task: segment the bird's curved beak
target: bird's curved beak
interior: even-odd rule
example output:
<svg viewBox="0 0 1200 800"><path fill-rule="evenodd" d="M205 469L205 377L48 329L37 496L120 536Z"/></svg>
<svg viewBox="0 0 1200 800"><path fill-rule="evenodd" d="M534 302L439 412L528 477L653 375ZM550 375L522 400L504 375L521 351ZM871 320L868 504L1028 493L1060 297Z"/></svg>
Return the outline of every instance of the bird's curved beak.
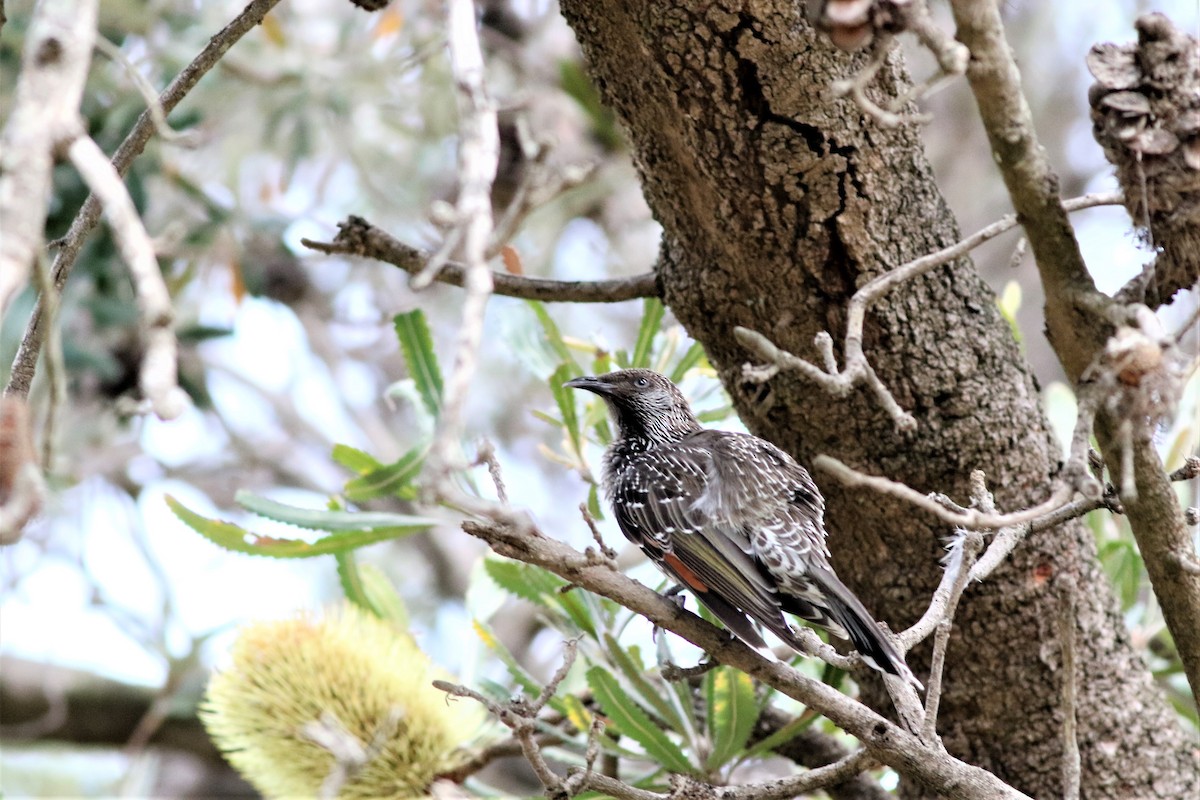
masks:
<svg viewBox="0 0 1200 800"><path fill-rule="evenodd" d="M581 389L589 391L602 396L611 395L616 388L614 384L605 381L598 377L590 376L584 376L565 382L563 386L569 388Z"/></svg>

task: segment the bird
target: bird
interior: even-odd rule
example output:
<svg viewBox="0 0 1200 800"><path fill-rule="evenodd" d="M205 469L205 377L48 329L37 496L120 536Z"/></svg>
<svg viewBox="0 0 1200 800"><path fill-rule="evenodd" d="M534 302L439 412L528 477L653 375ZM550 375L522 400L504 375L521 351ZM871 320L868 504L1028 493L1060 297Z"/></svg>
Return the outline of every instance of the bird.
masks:
<svg viewBox="0 0 1200 800"><path fill-rule="evenodd" d="M755 435L702 428L683 393L666 377L649 369L624 369L605 374L575 378L563 386L593 393L604 399L617 432L604 455L601 484L622 534L641 548L670 579L688 590L735 635L751 647L766 650L766 642L753 623L758 623L798 652L807 652L784 611L850 642L869 666L921 688L902 655L865 606L836 575L830 563L824 524L824 499L807 470L777 446Z"/></svg>

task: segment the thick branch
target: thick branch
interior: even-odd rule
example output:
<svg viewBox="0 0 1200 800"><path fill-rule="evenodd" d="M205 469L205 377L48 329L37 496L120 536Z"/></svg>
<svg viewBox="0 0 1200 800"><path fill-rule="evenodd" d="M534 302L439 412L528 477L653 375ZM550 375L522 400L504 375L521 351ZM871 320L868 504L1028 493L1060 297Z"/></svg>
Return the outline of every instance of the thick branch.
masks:
<svg viewBox="0 0 1200 800"><path fill-rule="evenodd" d="M1076 380L1090 361L1095 348L1095 324L1081 324L1080 311L1086 307L1102 308L1109 300L1097 291L1085 265L1059 193L1059 181L1035 132L1031 111L1022 91L1019 71L1006 38L998 4L989 0L952 0L951 6L957 27L957 36L972 52L967 74L992 151L1017 214L1026 232L1046 294L1046 321L1049 337L1068 374Z"/></svg>
<svg viewBox="0 0 1200 800"><path fill-rule="evenodd" d="M611 303L661 295L653 272L622 279L590 281L566 281L529 277L493 271L494 294L545 302ZM414 275L419 274L431 255L401 242L361 217L351 216L338 225L339 231L333 242L325 243L302 238L302 244L316 251L328 254L349 254L383 261ZM456 286L463 286L467 267L458 262L445 261L437 276L438 281Z"/></svg>
<svg viewBox="0 0 1200 800"><path fill-rule="evenodd" d="M38 5L27 38L11 113L0 143L0 213L5 233L0 239L0 314L18 290L26 283L31 266L43 247L45 222L50 196L51 171L57 146L73 137L80 126L79 111L96 31L97 0L49 0Z"/></svg>
<svg viewBox="0 0 1200 800"><path fill-rule="evenodd" d="M1122 453L1130 452L1136 484L1135 495L1124 499L1125 511L1145 564L1155 596L1162 610L1164 621L1172 634L1194 697L1200 697L1200 637L1197 633L1197 622L1200 618L1200 576L1188 570L1188 560L1194 557L1193 538L1186 525L1184 514L1171 484L1171 477L1163 468L1151 437L1134 434L1126 443L1118 443L1120 421L1103 411L1097 418L1096 433L1111 474L1120 475L1122 468Z"/></svg>

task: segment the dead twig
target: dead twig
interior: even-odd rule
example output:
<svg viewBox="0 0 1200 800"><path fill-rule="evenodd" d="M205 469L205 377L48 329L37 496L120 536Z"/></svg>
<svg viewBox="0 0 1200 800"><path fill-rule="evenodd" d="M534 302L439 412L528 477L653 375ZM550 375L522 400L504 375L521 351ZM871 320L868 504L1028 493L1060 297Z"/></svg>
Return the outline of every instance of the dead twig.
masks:
<svg viewBox="0 0 1200 800"><path fill-rule="evenodd" d="M781 349L760 333L743 327L735 328L735 336L741 344L764 361L764 365L745 364L743 371L746 380L762 384L783 369L797 370L835 397L845 397L857 383L865 383L874 393L896 426L902 430L913 430L916 423L912 416L902 409L875 373L863 351L863 334L866 312L870 304L902 283L915 278L964 255L985 242L1015 227L1019 223L1014 213L1005 217L951 246L914 260L872 279L852 296L847 307L846 333L842 350L842 369L838 370L831 334L822 331L813 342L824 363L824 368ZM1073 211L1100 205L1119 204L1123 198L1119 193L1098 193L1063 201L1066 211Z"/></svg>

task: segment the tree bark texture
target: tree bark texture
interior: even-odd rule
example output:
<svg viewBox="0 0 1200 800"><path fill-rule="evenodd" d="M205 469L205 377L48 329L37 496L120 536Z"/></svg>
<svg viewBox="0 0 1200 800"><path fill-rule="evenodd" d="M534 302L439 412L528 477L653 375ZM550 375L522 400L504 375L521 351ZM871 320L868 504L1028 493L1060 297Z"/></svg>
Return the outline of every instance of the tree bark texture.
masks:
<svg viewBox="0 0 1200 800"><path fill-rule="evenodd" d="M835 52L802 20L802 9L785 2L715 2L698 6L562 0L601 94L623 120L648 202L665 231L658 270L666 302L692 335L704 344L747 426L806 461L825 452L865 471L895 478L923 491L943 491L965 503L970 470L984 469L1000 510L1013 510L1044 500L1061 457L1040 407L1037 387L989 290L965 258L898 289L870 308L864 348L880 378L919 423L915 434L902 435L868 392L832 398L795 373L782 372L762 386L745 381L740 367L749 359L732 335L736 325L758 330L787 350L814 360L813 336L823 329L842 339L846 303L857 287L880 273L956 241L960 233L935 184L915 125L882 130L848 101L828 99L830 82L852 76L866 60ZM1061 580L1077 584L1078 733L1085 797L1190 796L1200 789L1197 757L1133 649L1087 528L1078 521L1032 536L987 583L970 589L960 607L950 647L939 728L950 751L1036 797L1061 797L1061 654L1056 623ZM838 572L878 616L898 630L920 617L938 580L945 525L887 496L842 489L816 474L828 501L830 544ZM896 53L867 91L883 101L906 88L903 68ZM928 663L927 648L909 657L919 677Z"/></svg>

